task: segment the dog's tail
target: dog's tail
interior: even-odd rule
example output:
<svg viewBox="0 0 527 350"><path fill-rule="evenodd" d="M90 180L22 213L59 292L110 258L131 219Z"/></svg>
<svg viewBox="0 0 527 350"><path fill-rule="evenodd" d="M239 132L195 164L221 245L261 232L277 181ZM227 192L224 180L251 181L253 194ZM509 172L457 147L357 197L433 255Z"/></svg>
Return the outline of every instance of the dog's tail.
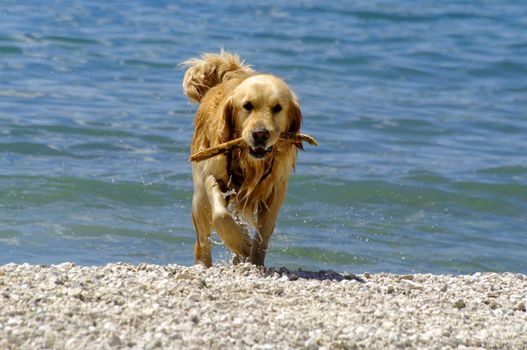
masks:
<svg viewBox="0 0 527 350"><path fill-rule="evenodd" d="M199 103L209 89L222 82L249 74L253 72L250 66L245 64L238 55L222 50L218 54L210 53L204 53L201 57L188 60L182 63L189 67L186 72L183 81L183 88L184 92L190 100L194 101Z"/></svg>

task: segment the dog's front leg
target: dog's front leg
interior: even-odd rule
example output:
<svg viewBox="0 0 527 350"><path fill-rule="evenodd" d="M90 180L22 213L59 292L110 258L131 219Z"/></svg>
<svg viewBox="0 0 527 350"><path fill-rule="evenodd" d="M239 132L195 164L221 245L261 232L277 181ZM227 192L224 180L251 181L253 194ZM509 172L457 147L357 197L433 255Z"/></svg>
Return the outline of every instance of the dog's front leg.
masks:
<svg viewBox="0 0 527 350"><path fill-rule="evenodd" d="M212 267L211 246L210 236L211 230L211 224L210 220L211 212L210 207L207 202L206 193L203 191L196 190L193 197L192 212L192 219L196 232L196 240L194 249L195 259L195 263L203 265L206 267Z"/></svg>
<svg viewBox="0 0 527 350"><path fill-rule="evenodd" d="M268 248L269 241L274 230L278 214L285 197L285 189L283 190L275 190L267 202L267 207L260 208L257 214L257 229L258 233L253 241L251 253L251 262L256 265L263 266Z"/></svg>
<svg viewBox="0 0 527 350"><path fill-rule="evenodd" d="M235 221L226 208L227 204L217 180L212 175L208 175L205 185L208 198L211 205L212 213L212 223L214 228L226 246L236 254L242 257L249 257L251 250L251 240L247 232L242 229Z"/></svg>

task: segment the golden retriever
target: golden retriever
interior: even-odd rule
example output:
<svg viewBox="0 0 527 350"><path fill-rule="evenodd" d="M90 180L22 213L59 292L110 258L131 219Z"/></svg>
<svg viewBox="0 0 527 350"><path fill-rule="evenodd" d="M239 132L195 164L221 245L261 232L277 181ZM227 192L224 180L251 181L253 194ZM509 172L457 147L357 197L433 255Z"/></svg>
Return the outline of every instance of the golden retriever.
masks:
<svg viewBox="0 0 527 350"><path fill-rule="evenodd" d="M286 193L289 177L293 169L299 145L279 140L282 132L299 132L302 121L302 115L295 95L282 79L269 74L256 73L236 55L222 50L219 54L207 53L198 58L184 62L188 67L183 80L183 90L190 100L200 103L195 119L195 128L191 146L191 154L239 137L245 141L243 146L237 148L225 155L221 155L192 164L194 191L192 206L192 217L197 237L195 245L195 262L210 267L212 263L210 234L214 229L226 246L235 253L234 263L247 260L257 265L263 265L271 236ZM242 218L256 230L255 238L251 238L247 229L237 218Z"/></svg>

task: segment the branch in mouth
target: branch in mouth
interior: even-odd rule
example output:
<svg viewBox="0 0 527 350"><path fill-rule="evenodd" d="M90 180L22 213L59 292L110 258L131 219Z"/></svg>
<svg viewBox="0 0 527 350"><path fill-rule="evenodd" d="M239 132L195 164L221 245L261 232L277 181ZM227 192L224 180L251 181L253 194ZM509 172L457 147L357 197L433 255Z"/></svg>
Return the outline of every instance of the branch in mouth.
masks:
<svg viewBox="0 0 527 350"><path fill-rule="evenodd" d="M244 141L241 137L221 144L198 152L190 156L190 161L197 162L211 158L217 155L225 153L236 147L239 147ZM298 133L282 133L279 140L283 141L298 144L300 144L304 141L314 146L318 146L318 142L312 137L310 135ZM268 150L264 152L271 152Z"/></svg>

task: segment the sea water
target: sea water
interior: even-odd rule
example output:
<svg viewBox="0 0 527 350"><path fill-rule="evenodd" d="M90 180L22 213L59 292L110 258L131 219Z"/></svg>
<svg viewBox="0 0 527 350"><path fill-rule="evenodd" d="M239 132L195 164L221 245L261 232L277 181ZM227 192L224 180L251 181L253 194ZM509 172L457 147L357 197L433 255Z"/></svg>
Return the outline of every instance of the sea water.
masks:
<svg viewBox="0 0 527 350"><path fill-rule="evenodd" d="M180 87L184 69L178 63L202 53L226 48L239 54L257 70L282 76L299 96L304 119L303 131L314 135L322 146L301 151L270 246L267 265L359 272L364 271L454 273L481 271L527 271L527 3L523 1L369 1L355 2L285 1L80 1L7 1L0 3L0 262L47 264L68 261L88 265L119 261L192 265L195 233L191 221L192 177L188 157L196 105L188 102ZM231 257L214 234L215 261L228 261Z"/></svg>

